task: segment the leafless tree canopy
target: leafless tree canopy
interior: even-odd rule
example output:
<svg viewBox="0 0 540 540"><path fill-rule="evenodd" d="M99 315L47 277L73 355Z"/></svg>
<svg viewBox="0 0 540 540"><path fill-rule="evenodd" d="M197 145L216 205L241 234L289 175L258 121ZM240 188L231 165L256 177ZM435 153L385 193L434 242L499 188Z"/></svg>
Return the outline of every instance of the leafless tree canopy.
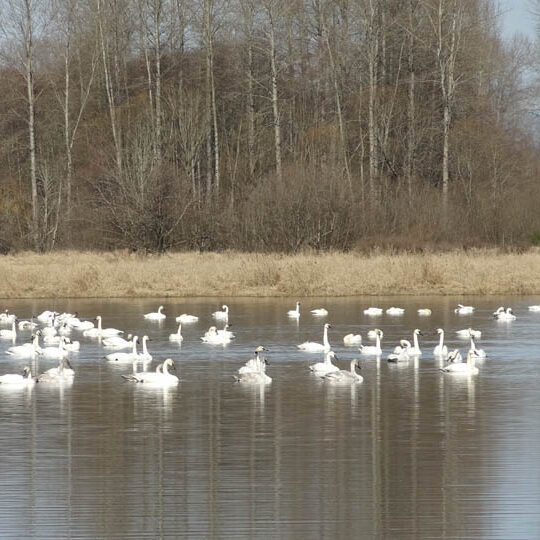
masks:
<svg viewBox="0 0 540 540"><path fill-rule="evenodd" d="M495 1L485 0L0 0L0 133L0 249L119 248L159 252L172 249L283 251L385 247L416 249L442 243L446 246L540 244L540 62L539 45L520 37L505 42ZM531 0L531 15L540 20L540 2Z"/></svg>

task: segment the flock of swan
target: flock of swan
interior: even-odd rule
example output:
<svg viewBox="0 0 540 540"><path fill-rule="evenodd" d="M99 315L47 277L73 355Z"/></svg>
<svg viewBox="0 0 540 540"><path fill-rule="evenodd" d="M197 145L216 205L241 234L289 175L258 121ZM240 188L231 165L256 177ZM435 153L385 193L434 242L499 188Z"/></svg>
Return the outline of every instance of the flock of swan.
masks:
<svg viewBox="0 0 540 540"><path fill-rule="evenodd" d="M35 360L39 358L58 360L58 364L40 374L34 373L27 364L20 373L0 375L0 385L30 386L38 382L55 383L74 380L75 372L70 361L70 353L80 351L80 342L72 337L78 333L86 338L98 338L101 346L108 351L104 356L104 360L113 364L131 366L132 371L122 375L123 379L130 382L163 386L179 383L174 361L169 357L152 369L148 369L153 358L147 347L149 335L139 336L129 334L123 338L124 331L116 328L103 328L101 315L92 320L80 319L77 314L63 313L47 310L29 319L21 319L7 310L0 315L0 340L12 340L12 346L5 352L16 360ZM330 323L324 323L322 342L307 341L296 346L299 350L310 353L324 353L324 359L309 366L309 371L329 383L344 384L354 384L362 382L363 378L358 372L360 366L358 358L353 358L348 369L341 369L334 363L337 357L332 349L329 338ZM444 342L445 332L441 327L436 330L439 340L432 354L442 362L440 369L443 373L475 375L479 372L476 362L487 356L485 351L477 347L476 340L481 338L481 331L469 327L456 332L458 337L468 339L470 344L464 361L459 349L449 350ZM268 362L262 354L267 350L262 346L258 346L251 357L232 375L237 382L247 384L269 384L273 379L266 373ZM228 324L230 307L223 305L221 309L211 314L217 324L210 327L200 339L204 343L216 345L228 345L235 337ZM350 333L343 337L344 346L357 346L361 356L381 357L383 353L382 344L384 332L376 327L367 333L367 338L373 340L374 344L367 345L362 343L362 335ZM420 329L415 329L410 340L403 337L387 357L388 362L406 362L423 354L419 339L423 334ZM174 318L178 324L177 332L169 334L170 341L179 343L183 342L182 325L199 321L199 316L184 313ZM516 318L511 308L502 306L492 313L495 320L512 321ZM163 321L167 316L160 305L157 311L144 314L144 319L152 321ZM459 304L454 311L460 315L474 314L475 307ZM383 308L371 307L364 310L364 315L377 317L383 314ZM286 313L287 317L299 320L301 316L300 301L295 308ZM310 311L312 317L325 318L330 313L324 308L317 308ZM400 316L404 314L404 308L391 307L385 310L388 315ZM431 309L425 308L417 310L419 316L431 316ZM540 305L529 306L530 311L540 312ZM26 337L26 343L15 345L20 336ZM27 332L31 332L29 341ZM138 370L140 363L143 370Z"/></svg>

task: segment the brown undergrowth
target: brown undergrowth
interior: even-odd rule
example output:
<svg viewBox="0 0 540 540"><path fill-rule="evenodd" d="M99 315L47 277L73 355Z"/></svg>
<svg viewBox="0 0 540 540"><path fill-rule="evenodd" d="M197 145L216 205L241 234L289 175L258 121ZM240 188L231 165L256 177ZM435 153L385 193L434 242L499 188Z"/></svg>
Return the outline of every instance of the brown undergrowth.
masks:
<svg viewBox="0 0 540 540"><path fill-rule="evenodd" d="M121 252L82 252L68 251L40 254L26 252L0 257L0 298L104 297L129 297L242 296L308 296L470 294L540 294L540 251L534 250L524 253L501 253L496 250L473 250L441 253L403 254L375 253L371 255L352 253L309 253L297 255L226 253L174 253L157 256L143 256Z"/></svg>

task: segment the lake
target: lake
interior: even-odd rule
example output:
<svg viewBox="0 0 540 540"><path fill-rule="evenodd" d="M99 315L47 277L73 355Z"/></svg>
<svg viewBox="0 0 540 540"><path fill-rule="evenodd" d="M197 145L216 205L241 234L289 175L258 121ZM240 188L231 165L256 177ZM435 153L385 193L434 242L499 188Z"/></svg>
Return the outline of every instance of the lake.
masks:
<svg viewBox="0 0 540 540"><path fill-rule="evenodd" d="M460 538L540 539L540 313L529 312L526 306L540 303L540 298L510 297L360 297L341 299L302 299L301 321L287 319L286 311L294 308L295 299L249 298L65 300L5 300L0 305L24 318L47 309L78 312L81 317L103 316L104 325L152 338L148 345L155 361L173 357L181 380L177 387L155 388L123 381L121 375L131 372L131 366L110 365L102 359L107 352L96 339L84 338L74 329L71 338L81 340L81 352L69 354L76 374L73 384L38 384L31 388L10 388L0 385L0 536L8 538L187 538L237 539ZM322 359L322 354L300 352L295 345L307 340L321 341L324 322L332 323L329 337L341 368L348 369L350 358L360 357L363 383L349 387L330 385L309 372L308 365ZM468 340L458 338L454 331L471 326L483 332L478 344L489 356L477 364L481 373L471 377L440 373L441 361L433 356L437 327L445 328L448 347L468 350ZM235 383L233 376L260 343L268 349L268 373L274 382L261 388ZM210 314L225 303L231 308L229 321L237 339L227 346L202 344L200 338L213 322ZM366 330L377 327L384 329L383 358L362 357L356 347L344 347L343 335L360 332L366 345ZM411 339L413 329L421 328L422 358L391 365L385 360L400 338ZM200 316L199 322L183 326L184 341L181 346L167 339L177 328L174 317L184 312ZM0 341L1 373L19 373L27 362L4 354L11 341ZM400 306L406 309L404 316L365 317L362 310L370 306ZM512 322L495 321L490 314L500 305L511 305L518 319ZM142 315L162 305L168 317L163 323L144 320ZM453 312L458 302L477 306L473 315L458 315ZM329 316L315 319L308 310L326 306ZM40 359L37 368L42 372L58 362ZM418 316L417 308L431 307L431 317ZM24 330L16 343L26 342L31 332Z"/></svg>

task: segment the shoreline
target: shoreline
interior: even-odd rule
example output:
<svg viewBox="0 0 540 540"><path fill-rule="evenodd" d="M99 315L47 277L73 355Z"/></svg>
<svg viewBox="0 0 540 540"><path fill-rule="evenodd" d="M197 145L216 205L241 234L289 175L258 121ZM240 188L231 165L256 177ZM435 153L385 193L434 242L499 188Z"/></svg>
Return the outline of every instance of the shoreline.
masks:
<svg viewBox="0 0 540 540"><path fill-rule="evenodd" d="M173 253L143 256L124 252L86 252L64 251L42 254L29 252L0 256L0 298L12 299L67 298L197 298L222 296L231 297L309 297L471 295L517 295L540 294L540 250L533 249L525 253L501 253L496 250L479 249L475 250L417 254L401 253L377 253L369 254L333 252L288 255L227 252L221 253Z"/></svg>

